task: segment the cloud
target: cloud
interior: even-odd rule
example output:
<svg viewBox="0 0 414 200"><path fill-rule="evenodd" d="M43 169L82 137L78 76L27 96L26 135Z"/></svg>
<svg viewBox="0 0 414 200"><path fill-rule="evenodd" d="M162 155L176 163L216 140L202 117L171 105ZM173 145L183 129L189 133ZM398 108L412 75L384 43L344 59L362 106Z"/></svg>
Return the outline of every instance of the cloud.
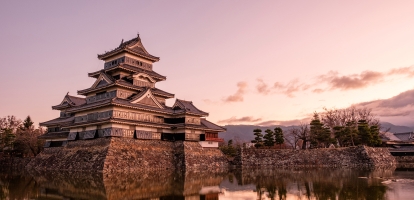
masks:
<svg viewBox="0 0 414 200"><path fill-rule="evenodd" d="M237 85L238 89L235 94L229 96L223 99L224 102L242 102L244 100L244 96L246 92L247 84L246 82L238 82Z"/></svg>
<svg viewBox="0 0 414 200"><path fill-rule="evenodd" d="M363 88L373 84L377 83L383 79L384 74L379 72L371 71L365 71L359 74L343 75L339 75L338 72L331 71L327 73L329 74L321 75L318 77L319 81L320 81L329 85L331 91L337 89L342 90L347 90Z"/></svg>
<svg viewBox="0 0 414 200"><path fill-rule="evenodd" d="M231 124L236 123L251 122L249 123L257 122L263 120L260 118L256 118L249 116L248 116L237 118L233 116L232 118L231 116L231 118L218 121L218 123L223 124Z"/></svg>
<svg viewBox="0 0 414 200"><path fill-rule="evenodd" d="M384 72L374 71L369 70L358 73L353 74L343 75L336 71L330 71L325 74L318 75L314 77L315 81L311 84L303 82L296 78L286 83L276 82L272 86L261 79L257 79L257 83L256 88L259 93L265 95L276 93L280 93L285 95L289 97L294 97L297 92L306 91L310 91L314 93L321 93L329 91L338 90L344 91L360 89L368 87L389 80L393 77L399 77L404 76L407 78L414 77L414 65L409 67L395 68Z"/></svg>
<svg viewBox="0 0 414 200"><path fill-rule="evenodd" d="M414 76L414 68L413 68L414 66L409 66L411 67L405 67L392 69L387 73L390 75L407 75L405 76L410 77Z"/></svg>
<svg viewBox="0 0 414 200"><path fill-rule="evenodd" d="M362 107L371 108L373 112L381 117L395 117L399 116L401 117L405 117L411 114L414 109L414 90L408 90L398 95L388 99L378 100L368 102L364 102L353 105L357 107Z"/></svg>
<svg viewBox="0 0 414 200"><path fill-rule="evenodd" d="M308 124L309 123L311 118L304 118L302 119L296 119L283 121L277 120L271 120L265 121L258 123L257 123L254 125L261 126L272 126L276 125L283 126L287 126L298 125L302 123Z"/></svg>
<svg viewBox="0 0 414 200"><path fill-rule="evenodd" d="M299 91L306 90L310 88L310 85L302 83L297 79L295 79L286 84L283 84L279 82L275 82L271 88L268 84L267 84L261 79L257 79L258 84L257 84L256 88L258 93L265 95L267 95L273 92L274 93L281 93L286 95L289 97L294 97L294 93Z"/></svg>
<svg viewBox="0 0 414 200"><path fill-rule="evenodd" d="M257 79L258 84L257 84L256 88L259 93L262 94L266 95L270 93L271 91L271 90L267 84L261 79Z"/></svg>
<svg viewBox="0 0 414 200"><path fill-rule="evenodd" d="M262 121L262 118L256 118L251 116L237 117L233 116L233 117L227 119L221 120L218 121L219 124L248 124L260 126L275 126L273 125L285 126L298 125L304 122L308 124L311 118L309 117L301 119L296 119L283 121L279 120L274 120Z"/></svg>
<svg viewBox="0 0 414 200"><path fill-rule="evenodd" d="M317 88L315 89L313 89L312 92L315 93L322 93L325 91L323 89Z"/></svg>

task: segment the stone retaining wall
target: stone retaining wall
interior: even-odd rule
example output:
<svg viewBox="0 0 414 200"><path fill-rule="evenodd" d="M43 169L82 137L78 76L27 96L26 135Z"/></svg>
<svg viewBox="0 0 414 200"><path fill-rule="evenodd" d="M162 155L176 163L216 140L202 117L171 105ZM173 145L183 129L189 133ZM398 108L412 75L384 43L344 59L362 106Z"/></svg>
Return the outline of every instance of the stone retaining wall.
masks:
<svg viewBox="0 0 414 200"><path fill-rule="evenodd" d="M389 153L388 149L384 148L374 148L362 146L357 147L340 148L328 149L295 150L260 149L250 148L240 150L239 155L235 160L235 165L249 166L253 167L258 166L271 166L282 167L301 166L308 167L306 166L329 167L372 167L391 166L395 166L396 164L395 158Z"/></svg>
<svg viewBox="0 0 414 200"><path fill-rule="evenodd" d="M223 153L217 148L204 148L197 142L191 142L186 141L182 142L184 153L184 161L185 169L191 170L206 169L216 170L221 171L223 168L227 170L228 164L227 159Z"/></svg>
<svg viewBox="0 0 414 200"><path fill-rule="evenodd" d="M107 152L110 145L111 139L109 138L98 138L100 139L89 140L85 140L71 141L64 147L57 147L45 148L43 152L36 156L26 167L27 169L46 170L58 170L81 171L102 171L104 164Z"/></svg>
<svg viewBox="0 0 414 200"><path fill-rule="evenodd" d="M400 163L414 163L414 156L394 156L397 162Z"/></svg>
<svg viewBox="0 0 414 200"><path fill-rule="evenodd" d="M108 138L100 138L88 140L81 140L71 141L64 147L59 147L47 148L27 165L27 169L46 170L90 171L109 172L123 172L142 171L173 170L227 168L227 161L225 157L219 149L202 148L198 142L179 141L175 142L156 140L146 140L127 138L110 137Z"/></svg>
<svg viewBox="0 0 414 200"><path fill-rule="evenodd" d="M25 158L15 157L0 157L0 171L11 171L15 170L19 171L25 168L25 166L34 158L30 157Z"/></svg>

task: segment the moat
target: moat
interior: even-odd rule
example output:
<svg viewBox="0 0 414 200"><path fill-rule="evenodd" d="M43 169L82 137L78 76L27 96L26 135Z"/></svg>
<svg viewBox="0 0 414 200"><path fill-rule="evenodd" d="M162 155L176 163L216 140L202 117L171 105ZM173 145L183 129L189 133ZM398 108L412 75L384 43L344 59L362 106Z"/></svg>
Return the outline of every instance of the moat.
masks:
<svg viewBox="0 0 414 200"><path fill-rule="evenodd" d="M366 170L322 168L324 169L242 169L227 172L201 172L170 172L166 171L154 172L145 172L122 174L111 174L76 172L64 172L50 171L46 173L34 171L24 172L0 172L0 199L130 199L288 199L384 199L388 200L399 199L412 199L414 186L414 169L388 169Z"/></svg>

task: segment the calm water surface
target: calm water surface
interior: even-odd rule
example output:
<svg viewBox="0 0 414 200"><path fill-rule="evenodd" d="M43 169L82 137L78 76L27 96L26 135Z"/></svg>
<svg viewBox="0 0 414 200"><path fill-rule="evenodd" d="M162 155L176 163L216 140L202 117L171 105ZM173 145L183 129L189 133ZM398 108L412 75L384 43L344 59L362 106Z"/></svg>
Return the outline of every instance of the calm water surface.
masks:
<svg viewBox="0 0 414 200"><path fill-rule="evenodd" d="M305 169L297 170L275 169L243 169L224 173L216 172L183 172L179 173L167 172L144 172L132 174L117 174L105 175L97 173L73 173L51 172L47 173L37 172L0 172L0 200L7 199L146 199L188 199L192 200L239 199L284 199L288 200L311 199L373 199L395 200L414 199L414 171L398 169L394 170L386 170L362 171L347 169Z"/></svg>

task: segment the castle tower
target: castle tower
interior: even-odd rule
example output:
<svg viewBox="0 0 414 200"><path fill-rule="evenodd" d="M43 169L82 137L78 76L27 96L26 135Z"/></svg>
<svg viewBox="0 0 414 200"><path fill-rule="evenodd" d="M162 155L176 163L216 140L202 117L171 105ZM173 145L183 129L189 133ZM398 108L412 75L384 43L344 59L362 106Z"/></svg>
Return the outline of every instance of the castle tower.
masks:
<svg viewBox="0 0 414 200"><path fill-rule="evenodd" d="M104 61L103 69L88 74L89 77L96 79L92 86L78 91L78 95L84 96L84 98L66 95L60 104L51 107L52 109L61 111L60 117L39 124L48 128L48 132L38 138L47 140L45 147L64 146L68 142L76 140L88 140L103 137L123 137L148 140L166 140L175 141L179 140L192 141L197 141L204 147L218 147L218 142L224 141L217 134L226 130L225 129L207 120L208 113L199 109L190 101L177 99L172 107L166 105L166 99L174 98L174 94L158 89L155 83L166 80L165 76L159 74L153 70L153 64L161 59L150 54L144 47L139 36L125 42L124 41L115 49L98 55L98 59Z"/></svg>

